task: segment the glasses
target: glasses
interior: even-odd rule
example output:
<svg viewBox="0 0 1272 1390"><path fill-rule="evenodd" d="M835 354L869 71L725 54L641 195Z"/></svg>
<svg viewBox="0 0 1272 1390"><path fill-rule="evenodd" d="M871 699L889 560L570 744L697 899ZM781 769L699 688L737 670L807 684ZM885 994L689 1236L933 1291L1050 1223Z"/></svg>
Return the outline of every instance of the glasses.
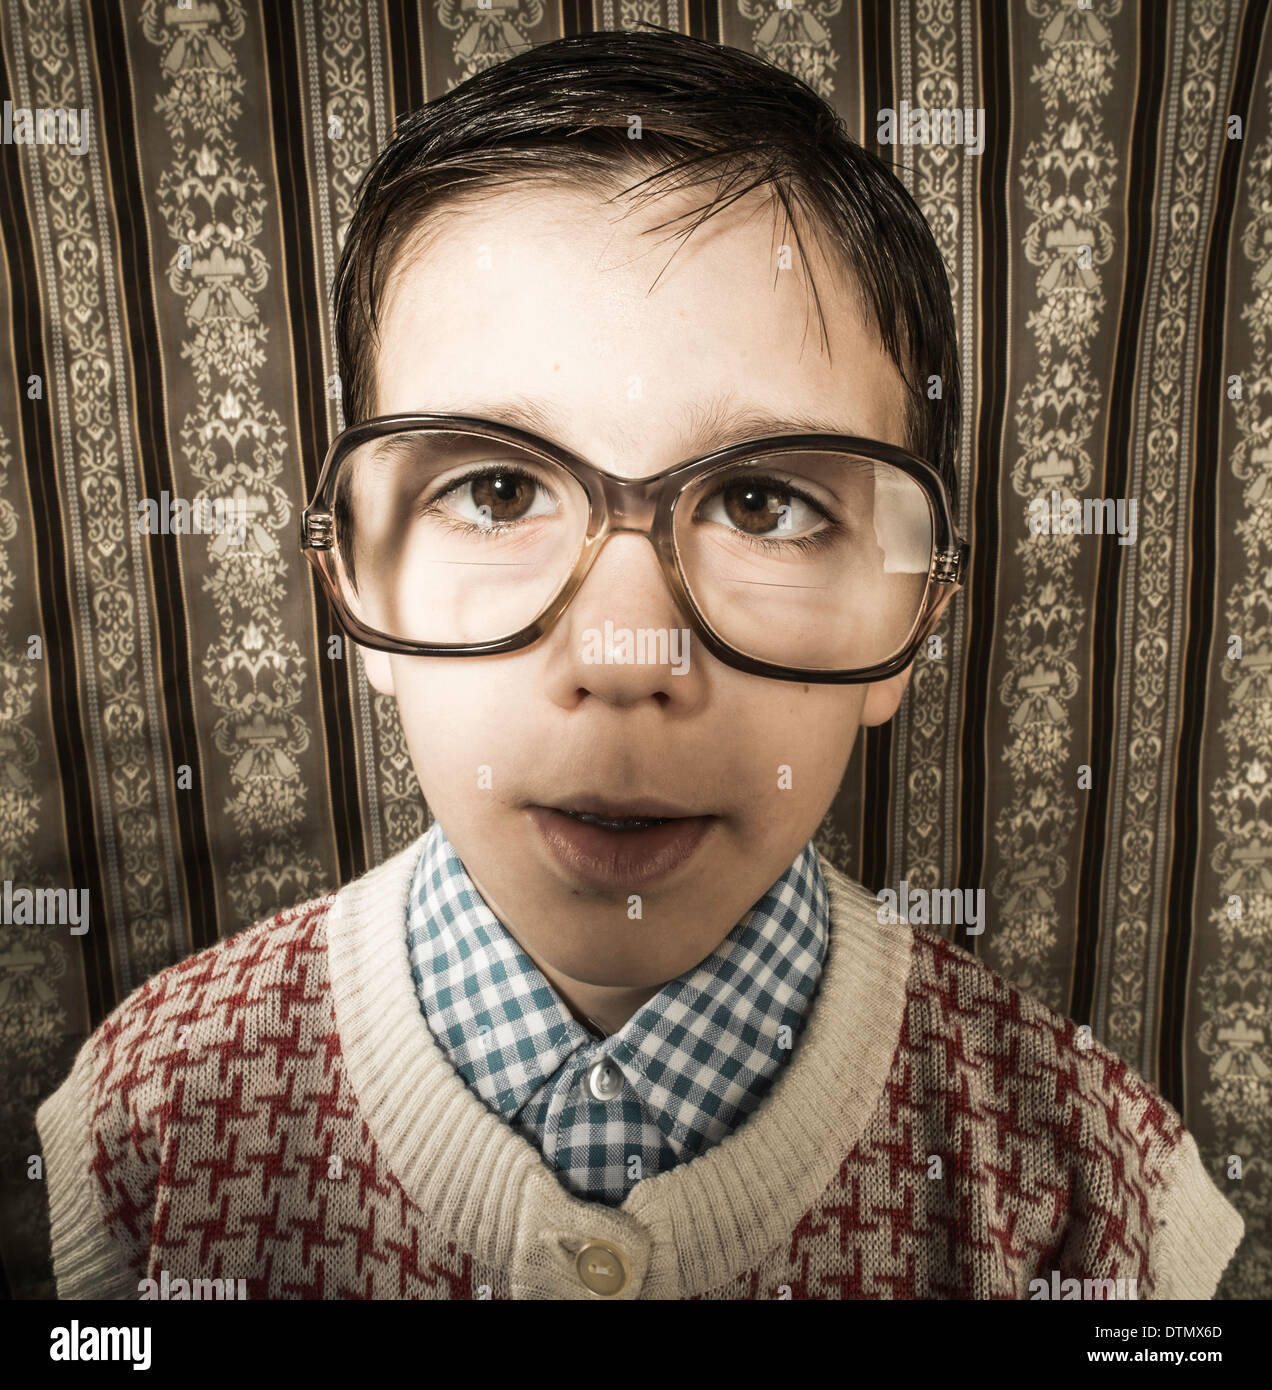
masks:
<svg viewBox="0 0 1272 1390"><path fill-rule="evenodd" d="M850 684L881 679L909 665L951 593L964 585L971 547L958 534L941 477L925 460L881 441L827 434L773 436L732 445L638 481L614 477L550 441L499 423L454 414L406 414L374 418L343 431L330 446L312 501L302 514L302 544L346 633L364 646L405 655L474 656L518 650L540 639L560 618L613 533L630 532L648 537L678 607L707 651L736 669L781 680Z"/></svg>

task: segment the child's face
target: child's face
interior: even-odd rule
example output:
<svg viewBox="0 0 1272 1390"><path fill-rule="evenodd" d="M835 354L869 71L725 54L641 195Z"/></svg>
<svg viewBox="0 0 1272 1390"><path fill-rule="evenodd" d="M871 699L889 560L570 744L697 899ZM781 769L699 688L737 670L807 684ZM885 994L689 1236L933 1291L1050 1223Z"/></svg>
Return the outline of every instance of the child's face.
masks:
<svg viewBox="0 0 1272 1390"><path fill-rule="evenodd" d="M709 955L813 835L834 798L860 725L883 722L895 712L909 672L872 686L791 683L748 674L717 661L694 640L687 674L667 666L584 662L586 629L686 628L644 536L613 534L558 624L534 645L512 653L478 658L401 657L365 651L371 683L395 697L421 789L484 898L549 978L628 990L657 987ZM875 337L862 327L846 280L819 258L813 264L834 362L825 353L814 303L791 236L793 269L779 269L778 220L754 194L698 228L649 292L678 244L663 233L638 234L695 204L682 194L627 217L597 196L556 190L501 195L430 224L433 240L419 260L403 259L381 318L377 413L445 412L499 419L498 402L528 395L553 421L548 438L618 476L635 479L655 474L691 455L677 423L684 410L722 394L781 419L796 412L826 420L825 429L904 445L902 381ZM546 844L529 807L575 805L588 796L627 803L658 800L712 819L695 853L652 881L607 886L563 864ZM753 432L703 441L695 454L754 436Z"/></svg>

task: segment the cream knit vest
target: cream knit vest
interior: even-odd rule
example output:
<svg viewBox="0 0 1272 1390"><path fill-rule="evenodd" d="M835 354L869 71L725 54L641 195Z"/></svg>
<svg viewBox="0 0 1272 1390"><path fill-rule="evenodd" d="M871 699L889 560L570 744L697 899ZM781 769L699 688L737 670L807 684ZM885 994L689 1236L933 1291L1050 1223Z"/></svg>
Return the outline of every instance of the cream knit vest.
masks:
<svg viewBox="0 0 1272 1390"><path fill-rule="evenodd" d="M876 898L821 860L830 895L831 937L818 995L794 1053L760 1106L732 1135L689 1162L637 1184L620 1209L579 1200L562 1187L531 1145L473 1094L436 1046L416 999L405 943L406 896L422 840L335 894L284 913L162 972L123 1002L82 1047L69 1077L36 1116L47 1167L55 1272L61 1297L138 1297L141 1280L246 1280L252 1298L1028 1298L1067 1279L1135 1279L1135 1297L1210 1297L1244 1230L1240 1217L1211 1180L1177 1114L1116 1057L960 950L922 929L878 922Z"/></svg>

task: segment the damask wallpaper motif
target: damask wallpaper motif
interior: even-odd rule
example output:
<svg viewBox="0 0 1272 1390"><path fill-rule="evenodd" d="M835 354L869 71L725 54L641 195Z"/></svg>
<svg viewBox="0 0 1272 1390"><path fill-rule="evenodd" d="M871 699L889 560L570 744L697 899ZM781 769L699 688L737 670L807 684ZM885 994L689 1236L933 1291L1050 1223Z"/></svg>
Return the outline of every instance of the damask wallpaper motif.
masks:
<svg viewBox="0 0 1272 1390"><path fill-rule="evenodd" d="M62 1080L81 1041L118 1001L161 967L361 872L418 836L428 821L392 702L373 692L357 659L331 659L333 624L297 548L299 515L341 416L328 295L358 180L403 113L519 48L579 31L664 24L758 53L802 78L836 105L851 133L894 165L935 229L954 287L965 386L957 522L972 544L972 580L921 658L897 718L861 739L818 847L868 887L984 887L988 928L954 939L1118 1051L1177 1107L1248 1230L1219 1296L1272 1295L1268 1154L1272 1146L1272 408L1272 49L1267 0L791 0L367 3L363 0L8 0L0 11L0 71L10 106L88 111L88 148L5 140L0 157L0 810L0 882L89 890L90 930L0 925L0 1067L4 1068L0 1259L12 1295L51 1297L43 1184L28 1175L36 1104ZM232 498L245 520L241 539L136 534L138 500L166 495ZM1030 531L1029 504L1052 493L1135 501L1136 539ZM964 112L966 140L880 144L917 110Z"/></svg>

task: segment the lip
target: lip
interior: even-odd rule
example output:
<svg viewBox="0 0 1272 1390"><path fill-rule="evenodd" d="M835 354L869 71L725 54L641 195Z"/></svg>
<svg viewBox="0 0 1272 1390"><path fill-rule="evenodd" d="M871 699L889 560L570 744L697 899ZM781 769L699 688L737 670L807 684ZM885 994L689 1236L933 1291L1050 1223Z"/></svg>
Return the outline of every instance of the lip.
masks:
<svg viewBox="0 0 1272 1390"><path fill-rule="evenodd" d="M669 819L666 824L642 830L613 831L575 820L558 809L535 805L526 808L543 844L557 864L577 881L593 889L605 891L628 890L648 886L671 875L695 854L717 818L713 816L685 816ZM589 814L632 816L643 814L635 810L608 811L592 810L589 804L570 807ZM646 809L643 813L649 816L669 814Z"/></svg>
<svg viewBox="0 0 1272 1390"><path fill-rule="evenodd" d="M699 814L690 809L652 798L622 802L607 799L584 793L577 796L563 796L556 802L541 809L574 811L613 819L652 818L687 819L699 818Z"/></svg>

